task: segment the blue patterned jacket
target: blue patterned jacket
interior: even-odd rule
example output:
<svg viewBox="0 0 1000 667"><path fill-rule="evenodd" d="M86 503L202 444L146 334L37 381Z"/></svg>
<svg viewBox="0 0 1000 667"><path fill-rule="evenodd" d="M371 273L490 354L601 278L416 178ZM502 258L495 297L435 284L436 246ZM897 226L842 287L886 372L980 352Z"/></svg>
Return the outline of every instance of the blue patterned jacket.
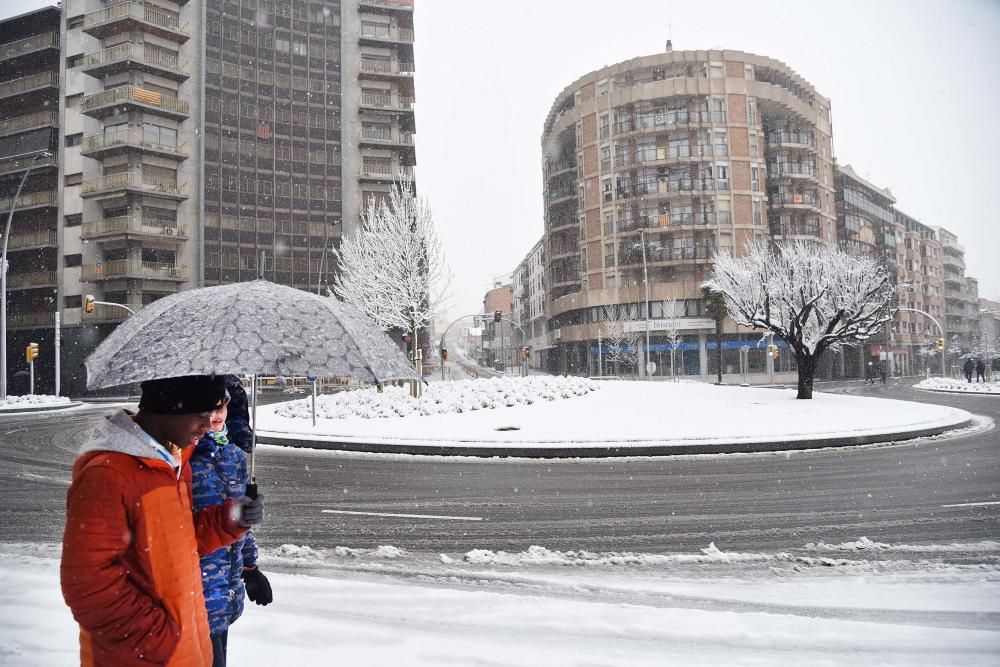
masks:
<svg viewBox="0 0 1000 667"><path fill-rule="evenodd" d="M223 503L227 498L239 498L245 494L249 471L245 452L251 447L249 421L247 417L246 394L238 383L226 382L231 397L226 428L222 433L208 433L198 443L190 462L192 470L192 489L195 511ZM252 529L241 539L229 546L221 548L201 558L202 579L211 635L221 634L243 613L245 589L241 576L243 567L256 565L257 549Z"/></svg>

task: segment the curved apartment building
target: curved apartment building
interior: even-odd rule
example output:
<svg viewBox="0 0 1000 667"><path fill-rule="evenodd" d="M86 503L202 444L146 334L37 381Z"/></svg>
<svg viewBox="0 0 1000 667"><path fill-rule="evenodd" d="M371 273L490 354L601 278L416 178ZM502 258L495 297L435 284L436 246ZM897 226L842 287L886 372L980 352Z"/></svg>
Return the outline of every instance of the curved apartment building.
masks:
<svg viewBox="0 0 1000 667"><path fill-rule="evenodd" d="M837 245L830 102L785 64L767 57L733 51L672 51L668 51L623 62L583 76L561 92L546 119L542 137L545 209L545 246L549 328L548 369L568 373L594 372L605 307L619 305L617 316L633 320L625 328L645 327L644 254L649 285L650 355L660 374L670 374L664 329L676 327L682 336L681 373L704 375L715 371L707 351L715 325L705 317L699 284L710 276L713 252L740 252L753 239L802 240ZM724 372L737 372L741 346L752 347L761 337L728 321L724 326ZM752 348L748 363L760 371L765 363L763 348Z"/></svg>

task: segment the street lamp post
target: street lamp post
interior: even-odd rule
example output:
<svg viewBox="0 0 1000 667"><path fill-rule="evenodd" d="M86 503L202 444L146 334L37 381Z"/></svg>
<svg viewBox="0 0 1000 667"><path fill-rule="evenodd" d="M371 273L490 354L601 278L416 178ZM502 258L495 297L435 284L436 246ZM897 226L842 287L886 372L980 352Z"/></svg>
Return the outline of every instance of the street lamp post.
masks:
<svg viewBox="0 0 1000 667"><path fill-rule="evenodd" d="M51 157L52 154L47 151L41 151L34 154L24 174L12 199L6 222L3 238L2 256L0 256L0 401L6 401L7 397L7 332L6 297L7 271L8 267L7 256L8 244L12 220L21 191L34 165L36 159L40 157Z"/></svg>
<svg viewBox="0 0 1000 667"><path fill-rule="evenodd" d="M649 303L649 286L647 265L645 236L646 228L640 228L640 232L642 251L645 297L645 345L643 357L643 369L648 379L650 373L648 360L649 358L650 334Z"/></svg>

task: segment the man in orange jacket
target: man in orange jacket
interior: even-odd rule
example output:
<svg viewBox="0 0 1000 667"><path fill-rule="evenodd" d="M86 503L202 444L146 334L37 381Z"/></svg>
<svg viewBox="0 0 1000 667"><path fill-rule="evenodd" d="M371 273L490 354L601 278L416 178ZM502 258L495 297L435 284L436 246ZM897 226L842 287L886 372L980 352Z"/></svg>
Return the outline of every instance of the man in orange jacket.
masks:
<svg viewBox="0 0 1000 667"><path fill-rule="evenodd" d="M80 626L81 664L85 666L168 665L172 667L212 665L213 656L198 557L238 540L250 526L263 521L263 499L242 498L192 514L190 455L194 446L209 427L212 414L226 403L224 376L190 376L144 382L138 413L133 415L123 410L100 420L75 463L68 496L61 568L62 595Z"/></svg>

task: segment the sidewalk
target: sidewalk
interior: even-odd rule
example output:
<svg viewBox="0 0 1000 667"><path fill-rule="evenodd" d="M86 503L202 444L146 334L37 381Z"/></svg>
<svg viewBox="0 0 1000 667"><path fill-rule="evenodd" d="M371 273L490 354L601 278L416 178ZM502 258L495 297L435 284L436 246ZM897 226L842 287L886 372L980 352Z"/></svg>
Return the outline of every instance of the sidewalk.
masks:
<svg viewBox="0 0 1000 667"><path fill-rule="evenodd" d="M597 388L584 396L453 414L412 415L401 417L318 419L314 429L308 403L298 401L259 409L258 443L350 451L488 457L602 457L778 451L882 443L935 435L972 425L974 417L964 410L902 401L817 392L811 401L795 401L795 390L706 385L699 383L656 383L623 381L595 383Z"/></svg>

